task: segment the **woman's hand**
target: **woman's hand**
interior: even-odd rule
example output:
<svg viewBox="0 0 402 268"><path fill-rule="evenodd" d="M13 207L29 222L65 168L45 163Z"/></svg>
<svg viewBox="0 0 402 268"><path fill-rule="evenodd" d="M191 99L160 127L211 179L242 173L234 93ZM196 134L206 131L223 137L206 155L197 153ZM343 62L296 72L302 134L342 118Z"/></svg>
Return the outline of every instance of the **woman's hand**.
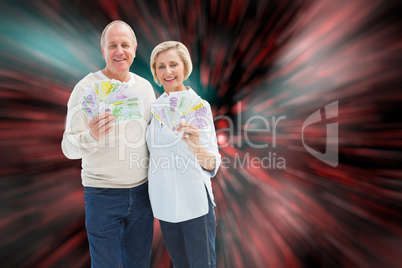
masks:
<svg viewBox="0 0 402 268"><path fill-rule="evenodd" d="M184 132L182 140L187 143L190 151L193 152L196 158L199 162L201 166L205 169L210 171L215 169L215 156L210 152L203 147L200 143L200 130L192 124L186 123L179 123L180 127L176 130Z"/></svg>
<svg viewBox="0 0 402 268"><path fill-rule="evenodd" d="M199 149L204 148L200 144L200 131L198 128L191 124L187 123L179 123L180 127L176 130L184 132L182 138L183 141L188 144L188 146L189 150L196 154Z"/></svg>
<svg viewBox="0 0 402 268"><path fill-rule="evenodd" d="M114 126L113 125L115 121L114 117L111 113L107 112L99 115L93 118L89 123L89 130L91 135L94 139L98 141L104 139L108 133L112 130Z"/></svg>

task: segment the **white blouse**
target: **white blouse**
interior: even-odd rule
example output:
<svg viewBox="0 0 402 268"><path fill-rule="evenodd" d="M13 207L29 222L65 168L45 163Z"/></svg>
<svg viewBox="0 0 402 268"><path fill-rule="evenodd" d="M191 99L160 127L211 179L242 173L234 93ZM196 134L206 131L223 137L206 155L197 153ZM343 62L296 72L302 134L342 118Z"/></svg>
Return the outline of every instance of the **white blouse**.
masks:
<svg viewBox="0 0 402 268"><path fill-rule="evenodd" d="M180 222L196 218L207 214L209 208L208 204L207 191L215 206L211 183L211 177L214 177L221 163L221 157L218 150L215 128L213 122L212 113L210 113L210 123L207 127L200 130L200 143L210 152L215 156L215 168L212 172L202 168L195 156L188 148L188 144L181 140L182 135L178 136L174 135L153 115L150 124L147 128L146 137L148 148L150 154L148 176L150 201L155 218L172 223ZM190 87L187 93L196 94ZM206 106L210 111L210 105L204 100ZM159 98L165 97L166 93L163 93Z"/></svg>

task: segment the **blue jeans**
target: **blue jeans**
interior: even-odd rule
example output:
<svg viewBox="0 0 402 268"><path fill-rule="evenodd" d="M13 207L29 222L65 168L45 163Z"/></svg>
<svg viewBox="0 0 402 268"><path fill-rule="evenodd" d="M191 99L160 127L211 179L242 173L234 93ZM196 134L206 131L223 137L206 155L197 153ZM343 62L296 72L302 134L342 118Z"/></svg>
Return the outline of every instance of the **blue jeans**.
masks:
<svg viewBox="0 0 402 268"><path fill-rule="evenodd" d="M120 263L122 268L129 267L150 267L151 252L151 248L153 236L153 226L154 220L148 194L148 182L133 188L104 188L84 187L85 207L85 220L89 244L91 260L91 267L119 267Z"/></svg>
<svg viewBox="0 0 402 268"><path fill-rule="evenodd" d="M177 223L172 223L159 220L163 238L174 267L179 268L189 267L193 268L216 267L215 239L216 235L216 218L213 205L208 195L209 211L206 215L186 221Z"/></svg>

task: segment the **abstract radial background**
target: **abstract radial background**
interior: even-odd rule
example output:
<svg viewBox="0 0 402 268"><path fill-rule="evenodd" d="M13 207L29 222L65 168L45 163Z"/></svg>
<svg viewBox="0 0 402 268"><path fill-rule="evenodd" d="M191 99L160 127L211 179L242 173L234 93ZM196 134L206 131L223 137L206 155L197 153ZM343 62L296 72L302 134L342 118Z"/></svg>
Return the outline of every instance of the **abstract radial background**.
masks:
<svg viewBox="0 0 402 268"><path fill-rule="evenodd" d="M153 82L149 68L149 56L154 46L165 40L179 40L189 48L195 68L188 83L212 104L220 149L224 162L213 183L217 206L216 211L218 224L216 246L218 267L402 267L402 135L401 102L402 68L401 1L354 0L322 1L280 0L264 1L241 0L203 1L127 0L77 1L38 0L34 1L1 1L0 6L0 147L0 262L2 267L90 267L84 220L83 192L80 179L80 162L66 159L60 149L68 98L74 85L88 73L105 67L99 45L100 35L105 25L114 19L121 19L133 26L139 42L137 56L131 70ZM158 224L156 224L151 267L172 267L163 242ZM158 96L163 89L153 84Z"/></svg>

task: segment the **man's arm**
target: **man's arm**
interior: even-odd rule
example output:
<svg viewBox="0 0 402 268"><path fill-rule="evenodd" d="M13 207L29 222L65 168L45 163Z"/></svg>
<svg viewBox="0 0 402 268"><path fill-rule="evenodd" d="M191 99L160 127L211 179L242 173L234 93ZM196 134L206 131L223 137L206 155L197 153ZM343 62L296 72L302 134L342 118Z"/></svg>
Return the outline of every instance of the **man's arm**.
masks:
<svg viewBox="0 0 402 268"><path fill-rule="evenodd" d="M91 154L97 151L98 147L98 143L90 133L89 124L90 120L81 109L79 103L79 99L86 87L85 83L80 82L76 86L73 91L68 102L68 108L66 120L65 131L63 135L62 144L61 143L62 150L65 156L70 159L79 159L83 157Z"/></svg>

